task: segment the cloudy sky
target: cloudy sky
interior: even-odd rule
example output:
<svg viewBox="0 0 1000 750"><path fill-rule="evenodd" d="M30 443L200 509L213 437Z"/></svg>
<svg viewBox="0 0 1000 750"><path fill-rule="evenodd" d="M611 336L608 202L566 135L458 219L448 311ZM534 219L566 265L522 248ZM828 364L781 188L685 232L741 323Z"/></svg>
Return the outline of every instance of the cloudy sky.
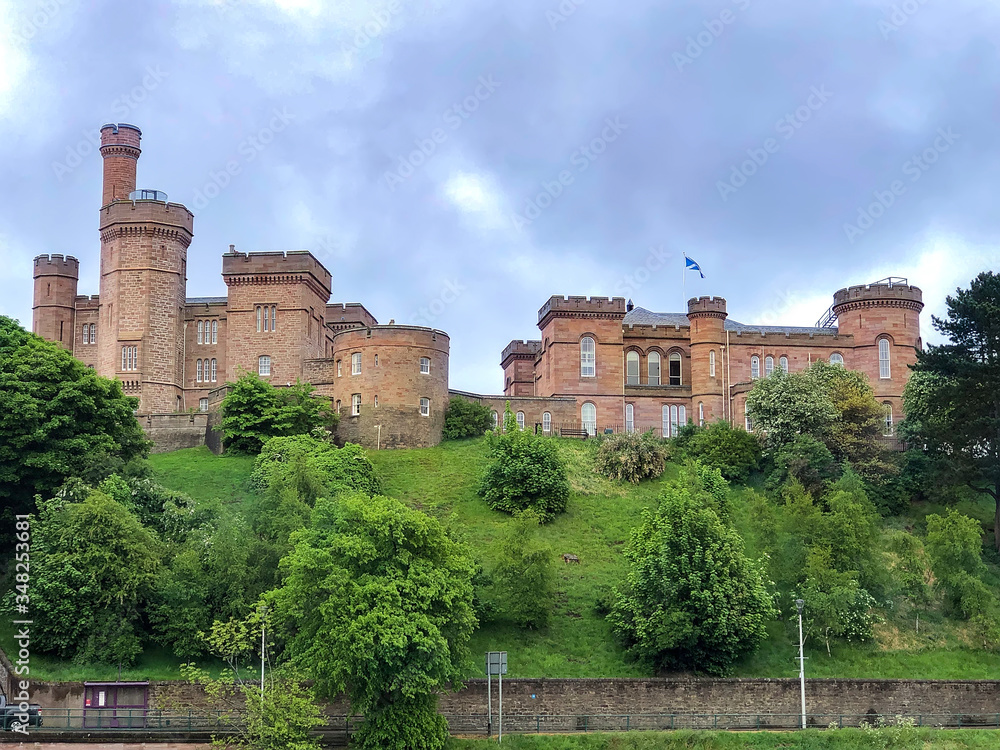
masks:
<svg viewBox="0 0 1000 750"><path fill-rule="evenodd" d="M189 296L224 294L220 255L232 242L240 251L309 249L333 272L335 301L362 301L381 322L430 324L451 333L451 387L497 393L503 387L498 354L510 339L537 336L537 310L551 294L623 295L656 312L682 310L686 295L724 295L736 321L812 325L842 286L902 275L923 289L928 312L942 313L944 296L985 268L1000 268L999 5L987 0L696 0L666 3L661 0L226 0L0 0L0 312L31 326L31 258L40 253L74 254L82 261L80 293L97 293L101 162L92 142L103 122L134 122L143 132L138 187L161 189L196 213L188 283ZM682 287L684 252L702 264L706 278L691 273ZM934 338L925 313L925 339Z"/></svg>

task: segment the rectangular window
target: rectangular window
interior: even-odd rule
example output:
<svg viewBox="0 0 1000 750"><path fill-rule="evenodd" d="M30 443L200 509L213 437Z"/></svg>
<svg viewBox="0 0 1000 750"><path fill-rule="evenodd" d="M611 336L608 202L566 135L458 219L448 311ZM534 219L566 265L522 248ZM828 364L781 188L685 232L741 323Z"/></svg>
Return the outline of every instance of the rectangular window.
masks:
<svg viewBox="0 0 1000 750"><path fill-rule="evenodd" d="M361 402L361 394L353 394L352 397L351 416L357 416L360 414Z"/></svg>
<svg viewBox="0 0 1000 750"><path fill-rule="evenodd" d="M271 308L271 330L272 332L276 330L276 306L272 305Z"/></svg>
<svg viewBox="0 0 1000 750"><path fill-rule="evenodd" d="M137 371L137 346L124 346L122 349L122 371Z"/></svg>
<svg viewBox="0 0 1000 750"><path fill-rule="evenodd" d="M710 377L716 377L716 354L714 350L710 350L710 359L709 363L710 367Z"/></svg>
<svg viewBox="0 0 1000 750"><path fill-rule="evenodd" d="M267 355L261 355L258 360L258 374L261 376L270 376L271 372L271 358Z"/></svg>
<svg viewBox="0 0 1000 750"><path fill-rule="evenodd" d="M212 337L211 344L217 344L218 330L218 321L212 321Z"/></svg>
<svg viewBox="0 0 1000 750"><path fill-rule="evenodd" d="M661 412L661 431L662 437L666 438L671 437L670 430L669 409L669 405L663 405Z"/></svg>
<svg viewBox="0 0 1000 750"><path fill-rule="evenodd" d="M196 382L202 382L203 377L202 360L198 358L196 365Z"/></svg>
<svg viewBox="0 0 1000 750"><path fill-rule="evenodd" d="M199 410L202 412L208 412L208 398L201 398L199 401Z"/></svg>
<svg viewBox="0 0 1000 750"><path fill-rule="evenodd" d="M674 386L678 386L682 384L681 373L681 358L679 354L674 353L670 355L669 362L669 385Z"/></svg>
<svg viewBox="0 0 1000 750"><path fill-rule="evenodd" d="M430 374L430 359L426 357L420 357L420 374Z"/></svg>
<svg viewBox="0 0 1000 750"><path fill-rule="evenodd" d="M675 437L678 435L679 425L679 420L678 407L675 405L670 405L671 435Z"/></svg>
<svg viewBox="0 0 1000 750"><path fill-rule="evenodd" d="M639 355L636 351L631 351L626 354L626 385L639 385L639 372L640 364Z"/></svg>
<svg viewBox="0 0 1000 750"><path fill-rule="evenodd" d="M336 371L337 377L341 377L342 375L342 361L337 359L336 364Z"/></svg>
<svg viewBox="0 0 1000 750"><path fill-rule="evenodd" d="M211 382L217 382L217 361L214 357L211 361Z"/></svg>
<svg viewBox="0 0 1000 750"><path fill-rule="evenodd" d="M256 308L256 324L257 332L262 332L262 309L259 305Z"/></svg>
<svg viewBox="0 0 1000 750"><path fill-rule="evenodd" d="M199 320L197 323L197 343L202 345L203 341L203 330L204 322Z"/></svg>
<svg viewBox="0 0 1000 750"><path fill-rule="evenodd" d="M95 345L96 341L96 324L91 324L90 329L90 343Z"/></svg>
<svg viewBox="0 0 1000 750"><path fill-rule="evenodd" d="M429 416L430 412L430 402L428 398L420 398L420 412L422 416ZM523 413L521 417L523 421Z"/></svg>
<svg viewBox="0 0 1000 750"><path fill-rule="evenodd" d="M374 408L378 408L378 396L376 393L373 398L373 406Z"/></svg>
<svg viewBox="0 0 1000 750"><path fill-rule="evenodd" d="M362 354L359 352L352 354L352 375L357 375L361 374L362 362Z"/></svg>

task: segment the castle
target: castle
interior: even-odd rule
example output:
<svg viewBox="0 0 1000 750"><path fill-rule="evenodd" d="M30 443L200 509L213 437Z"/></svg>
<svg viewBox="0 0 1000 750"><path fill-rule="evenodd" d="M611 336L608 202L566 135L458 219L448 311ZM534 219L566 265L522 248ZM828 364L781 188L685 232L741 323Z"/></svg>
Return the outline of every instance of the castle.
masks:
<svg viewBox="0 0 1000 750"><path fill-rule="evenodd" d="M650 430L667 437L689 422L704 424L721 419L752 429L745 415L745 397L754 380L777 371L798 371L821 359L865 372L885 409L886 434L901 414L903 388L920 346L921 290L898 278L839 290L826 317L812 328L740 324L729 319L725 299L705 297L689 300L687 313L653 313L621 298L551 297L538 312L539 340L511 340L500 356L505 379L502 397L448 390L449 338L445 331L419 326L382 324L360 303L331 303L332 276L310 252L237 252L232 244L221 259L227 297L186 297L187 250L193 239L193 213L158 190L136 190L141 131L124 123L102 126L103 188L99 227L101 244L99 296L78 295L79 261L72 256L40 255L34 259L33 331L61 345L100 374L120 380L126 393L139 398L138 416L162 448L211 441L211 420L226 385L247 370L278 385L307 381L341 413L337 439L376 448L428 446L440 442L447 400L455 395L488 404L497 424L508 400L521 425L548 434ZM155 425L185 428L188 443L165 440Z"/></svg>

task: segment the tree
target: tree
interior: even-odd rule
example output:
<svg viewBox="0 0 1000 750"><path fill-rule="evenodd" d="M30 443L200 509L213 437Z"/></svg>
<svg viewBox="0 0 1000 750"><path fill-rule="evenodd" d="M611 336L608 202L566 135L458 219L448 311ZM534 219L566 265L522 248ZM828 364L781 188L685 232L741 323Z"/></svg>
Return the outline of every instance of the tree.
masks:
<svg viewBox="0 0 1000 750"><path fill-rule="evenodd" d="M727 421L719 420L703 429L697 429L686 443L684 454L704 464L720 470L724 478L730 481L744 482L759 466L761 459L761 445L758 436L741 429L733 429Z"/></svg>
<svg viewBox="0 0 1000 750"><path fill-rule="evenodd" d="M447 740L447 722L436 713L437 691L460 686L467 644L476 624L472 603L473 561L465 548L454 540L438 521L387 497L352 494L336 500L318 499L309 526L294 537L295 547L282 562L285 583L267 597L274 606L291 661L315 677L318 694L330 698L346 693L355 712L365 715L365 722L354 738L362 748L438 750Z"/></svg>
<svg viewBox="0 0 1000 750"><path fill-rule="evenodd" d="M747 395L746 410L755 428L765 432L767 445L771 447L778 447L793 441L797 435L825 436L830 426L837 418L837 412L825 385L820 379L808 376L807 372L786 374L779 371L769 377L756 380Z"/></svg>
<svg viewBox="0 0 1000 750"><path fill-rule="evenodd" d="M673 484L663 491L657 510L644 512L640 527L635 529L624 554L630 566L625 585L615 591L615 601L608 616L612 629L632 657L657 668L688 669L719 675L729 672L740 657L755 652L766 636L765 622L776 614L760 565L744 556L742 539L708 506L703 492Z"/></svg>
<svg viewBox="0 0 1000 750"><path fill-rule="evenodd" d="M458 439L474 437L480 437L493 427L492 413L488 406L480 402L475 402L459 397L451 397L445 415L443 434L444 439Z"/></svg>
<svg viewBox="0 0 1000 750"><path fill-rule="evenodd" d="M831 566L828 550L817 548L809 554L805 571L805 581L801 588L802 597L806 604L803 621L806 636L822 639L830 656L831 652L830 641L834 638L842 638L848 641L864 642L873 639L873 628L878 619L874 609L876 602L869 592L860 586L855 571L840 572Z"/></svg>
<svg viewBox="0 0 1000 750"><path fill-rule="evenodd" d="M987 569L982 560L982 530L978 521L951 509L946 517L935 514L927 516L927 535L925 545L934 574L945 594L950 609L966 618L987 614L996 607L996 598L981 580Z"/></svg>
<svg viewBox="0 0 1000 750"><path fill-rule="evenodd" d="M74 503L58 498L42 502L33 531L31 598L39 646L64 657L73 657L78 660L130 664L141 651L141 610L155 579L161 560L161 546L155 535L143 527L134 514L102 492L92 490L82 502Z"/></svg>
<svg viewBox="0 0 1000 750"><path fill-rule="evenodd" d="M479 490L491 508L509 513L531 510L537 514L544 524L565 510L569 494L569 488L565 466L558 453L558 448L553 440L534 435L519 428L508 403L505 412L505 430L503 434L492 433L488 436L491 458Z"/></svg>
<svg viewBox="0 0 1000 750"><path fill-rule="evenodd" d="M942 480L966 486L993 499L995 507L994 531L996 548L1000 551L1000 312L1000 275L990 271L979 274L966 289L957 289L955 295L947 297L948 318L932 317L933 326L950 342L917 352L917 362L904 392L905 419L901 431L908 439L925 444L929 453L940 460L936 464Z"/></svg>
<svg viewBox="0 0 1000 750"><path fill-rule="evenodd" d="M30 512L34 494L49 495L69 478L82 475L95 468L104 470L98 480L129 461L147 455L150 445L134 415L139 400L125 396L118 381L99 376L60 347L24 330L12 319L0 315L0 502L8 514Z"/></svg>
<svg viewBox="0 0 1000 750"><path fill-rule="evenodd" d="M771 452L775 469L767 480L771 488L783 485L791 478L800 483L811 494L818 496L822 494L827 484L838 476L839 468L832 454L825 444L816 438L809 435L800 435Z"/></svg>
<svg viewBox="0 0 1000 750"><path fill-rule="evenodd" d="M526 628L542 628L548 624L554 593L551 549L537 544L535 538L540 519L529 511L518 515L504 528L491 550L492 565L489 571L492 605L491 609L495 614L495 619L502 619Z"/></svg>
<svg viewBox="0 0 1000 750"><path fill-rule="evenodd" d="M252 372L244 373L235 383L228 383L228 392L221 405L222 420L220 426L227 449L235 453L257 455L264 444L271 437L304 434L317 430L328 431L336 427L340 416L330 408L328 399L313 396L313 386L298 381L294 386L279 389Z"/></svg>

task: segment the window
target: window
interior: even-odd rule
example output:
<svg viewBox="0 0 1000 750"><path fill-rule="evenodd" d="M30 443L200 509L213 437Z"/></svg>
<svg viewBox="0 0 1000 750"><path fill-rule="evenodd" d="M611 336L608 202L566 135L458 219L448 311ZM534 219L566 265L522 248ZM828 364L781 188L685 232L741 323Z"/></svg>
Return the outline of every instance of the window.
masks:
<svg viewBox="0 0 1000 750"><path fill-rule="evenodd" d="M634 420L634 405L630 403L625 405L625 428L627 433L632 433L635 431Z"/></svg>
<svg viewBox="0 0 1000 750"><path fill-rule="evenodd" d="M202 382L203 378L203 364L201 359L198 359L196 363L196 382Z"/></svg>
<svg viewBox="0 0 1000 750"><path fill-rule="evenodd" d="M339 414L342 408L342 404L341 400L337 399L335 404L336 410Z"/></svg>
<svg viewBox="0 0 1000 750"><path fill-rule="evenodd" d="M217 359L213 358L211 361L211 382L217 382Z"/></svg>
<svg viewBox="0 0 1000 750"><path fill-rule="evenodd" d="M430 359L426 357L420 357L420 374L430 374Z"/></svg>
<svg viewBox="0 0 1000 750"><path fill-rule="evenodd" d="M516 417L518 428L523 430L525 426L525 414L521 411L516 412Z"/></svg>
<svg viewBox="0 0 1000 750"><path fill-rule="evenodd" d="M203 341L203 329L204 325L203 321L198 320L197 325L197 343L202 345Z"/></svg>
<svg viewBox="0 0 1000 750"><path fill-rule="evenodd" d="M765 359L765 377L769 377L773 374L774 368L774 360L772 356L767 356Z"/></svg>
<svg viewBox="0 0 1000 750"><path fill-rule="evenodd" d="M889 340L885 338L881 338L878 342L879 358L879 375L880 379L888 379L891 377L890 356L890 345Z"/></svg>
<svg viewBox="0 0 1000 750"><path fill-rule="evenodd" d="M271 357L267 355L263 355L258 358L258 374L261 376L271 376Z"/></svg>
<svg viewBox="0 0 1000 750"><path fill-rule="evenodd" d="M677 405L670 405L670 420L671 436L675 438L678 434L679 426L679 413Z"/></svg>
<svg viewBox="0 0 1000 750"><path fill-rule="evenodd" d="M427 417L430 413L430 400L427 398L420 398L420 415ZM522 412L518 412L518 421L519 427L523 427L524 416Z"/></svg>
<svg viewBox="0 0 1000 750"><path fill-rule="evenodd" d="M496 430L499 424L498 411L492 411L492 417L493 429Z"/></svg>
<svg viewBox="0 0 1000 750"><path fill-rule="evenodd" d="M596 377L596 364L595 343L593 338L589 337L583 337L580 343L581 371L581 377Z"/></svg>
<svg viewBox="0 0 1000 750"><path fill-rule="evenodd" d="M703 402L699 402L698 407L698 412L699 426L704 426L705 422L704 410L704 406Z"/></svg>
<svg viewBox="0 0 1000 750"><path fill-rule="evenodd" d="M779 360L779 364L782 374L788 374L788 360L786 356L782 356Z"/></svg>
<svg viewBox="0 0 1000 750"><path fill-rule="evenodd" d="M635 351L629 351L626 355L626 385L639 385L639 354Z"/></svg>
<svg viewBox="0 0 1000 750"><path fill-rule="evenodd" d="M342 375L342 361L337 359L336 364L336 369L337 377L341 377Z"/></svg>
<svg viewBox="0 0 1000 750"><path fill-rule="evenodd" d="M256 308L256 320L257 332L261 332L263 330L262 325L262 307L258 306Z"/></svg>
<svg viewBox="0 0 1000 750"><path fill-rule="evenodd" d="M138 369L137 360L137 346L131 345L133 346L122 346L122 371L135 371Z"/></svg>
<svg viewBox="0 0 1000 750"><path fill-rule="evenodd" d="M669 405L663 405L661 412L661 434L664 439L670 437Z"/></svg>
<svg viewBox="0 0 1000 750"><path fill-rule="evenodd" d="M755 355L751 357L751 379L758 379L760 376L760 360L758 356Z"/></svg>
<svg viewBox="0 0 1000 750"><path fill-rule="evenodd" d="M95 345L96 341L96 324L90 324L90 343Z"/></svg>
<svg viewBox="0 0 1000 750"><path fill-rule="evenodd" d="M378 354L375 354L374 357L374 367L378 367L379 362L378 361Z"/></svg>
<svg viewBox="0 0 1000 750"><path fill-rule="evenodd" d="M271 330L272 332L276 330L276 306L272 304L271 309Z"/></svg>
<svg viewBox="0 0 1000 750"><path fill-rule="evenodd" d="M543 432L551 432L551 414L547 411L542 414L542 426ZM496 414L494 411L494 418Z"/></svg>
<svg viewBox="0 0 1000 750"><path fill-rule="evenodd" d="M655 352L650 352L647 358L648 384L657 386L660 385L660 367L661 363L659 353Z"/></svg>
<svg viewBox="0 0 1000 750"><path fill-rule="evenodd" d="M679 408L679 425L682 427L687 425L686 407L682 405Z"/></svg>
<svg viewBox="0 0 1000 750"><path fill-rule="evenodd" d="M376 393L373 398L373 407L376 408L378 407L378 396Z"/></svg>
<svg viewBox="0 0 1000 750"><path fill-rule="evenodd" d="M669 385L674 386L678 386L682 384L681 375L681 355L676 352L669 354L668 366L669 368Z"/></svg>
<svg viewBox="0 0 1000 750"><path fill-rule="evenodd" d="M830 358L830 363L834 365L838 365L843 366L844 364L844 359L842 355L838 353L833 353Z"/></svg>
<svg viewBox="0 0 1000 750"><path fill-rule="evenodd" d="M82 337L82 343L87 344L89 340L89 324L83 324L81 333Z"/></svg>
<svg viewBox="0 0 1000 750"><path fill-rule="evenodd" d="M362 355L359 351L351 355L352 372L352 376L361 374L362 362Z"/></svg>
<svg viewBox="0 0 1000 750"><path fill-rule="evenodd" d="M884 418L884 430L883 434L886 436L890 436L894 435L892 404L889 401L883 402Z"/></svg>
<svg viewBox="0 0 1000 750"><path fill-rule="evenodd" d="M747 432L753 432L753 425L752 421L747 412L745 412L745 428Z"/></svg>
<svg viewBox="0 0 1000 750"><path fill-rule="evenodd" d="M581 410L581 416L583 429L587 431L590 436L595 436L597 433L597 415L596 406L589 402L582 405Z"/></svg>
<svg viewBox="0 0 1000 750"><path fill-rule="evenodd" d="M199 398L199 410L202 412L208 412L208 398Z"/></svg>
<svg viewBox="0 0 1000 750"><path fill-rule="evenodd" d="M709 372L710 377L716 377L716 353L714 349L710 351L709 365L710 373Z"/></svg>
<svg viewBox="0 0 1000 750"><path fill-rule="evenodd" d="M352 394L351 401L351 416L357 416L360 414L361 402L361 394Z"/></svg>
<svg viewBox="0 0 1000 750"><path fill-rule="evenodd" d="M217 344L218 330L218 321L213 319L212 324L212 339L211 344Z"/></svg>

